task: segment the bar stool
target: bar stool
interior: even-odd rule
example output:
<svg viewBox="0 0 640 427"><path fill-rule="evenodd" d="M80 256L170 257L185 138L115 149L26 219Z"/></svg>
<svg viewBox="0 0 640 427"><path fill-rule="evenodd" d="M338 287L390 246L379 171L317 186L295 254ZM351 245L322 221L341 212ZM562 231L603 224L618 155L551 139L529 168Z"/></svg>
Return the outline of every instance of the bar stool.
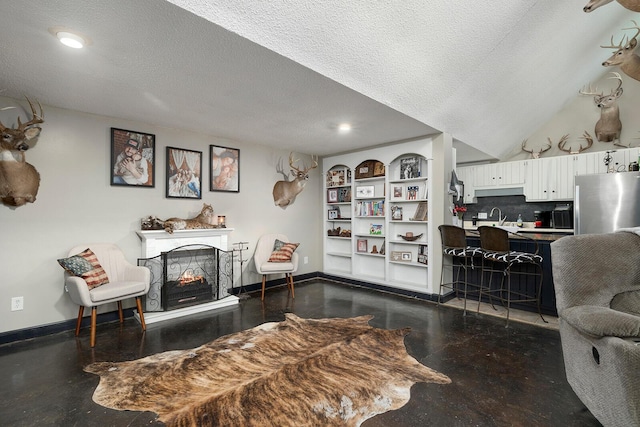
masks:
<svg viewBox="0 0 640 427"><path fill-rule="evenodd" d="M477 247L467 246L465 230L457 226L443 224L438 227L441 236L443 257L442 260L441 277L438 296L438 305L440 305L443 288L449 288L456 293L456 297L459 298L459 289L462 284L463 288L464 308L463 315L466 315L467 295L469 291L468 286L478 287L474 284L468 282L468 271L475 268L474 258L482 255L481 249ZM445 268L451 268L451 282L445 282ZM462 282L460 279L460 272L463 271L464 276ZM478 289L476 289L471 292L478 292ZM457 270L455 274L453 270Z"/></svg>
<svg viewBox="0 0 640 427"><path fill-rule="evenodd" d="M489 226L480 226L478 229L483 253L481 286L479 292L478 312L482 298L482 294L487 293L493 308L492 294L496 294L504 307L506 302L507 317L507 328L509 323L510 308L512 303L522 303L533 302L537 304L538 313L543 321L547 323L542 315L540 301L543 276L542 262L543 258L539 253L539 248L536 241L527 237L515 234L518 238L533 242L535 246L535 253L515 251L510 250L509 237L509 232L501 228ZM499 288L492 288L493 273L498 273L502 275ZM486 272L490 273L488 284L483 283ZM512 283L512 275L520 278L516 283ZM533 292L529 291L533 288Z"/></svg>

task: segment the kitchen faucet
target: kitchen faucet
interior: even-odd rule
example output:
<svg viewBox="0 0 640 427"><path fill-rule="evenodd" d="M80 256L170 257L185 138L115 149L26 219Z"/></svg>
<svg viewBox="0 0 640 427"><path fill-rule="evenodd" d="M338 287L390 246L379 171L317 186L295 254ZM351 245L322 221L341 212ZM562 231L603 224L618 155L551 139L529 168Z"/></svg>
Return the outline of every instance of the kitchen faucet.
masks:
<svg viewBox="0 0 640 427"><path fill-rule="evenodd" d="M500 208L494 206L490 212L490 217L493 217L494 211L497 210L498 212L498 216L499 222L497 223L501 226L503 225L507 218L507 216L502 217L502 214Z"/></svg>

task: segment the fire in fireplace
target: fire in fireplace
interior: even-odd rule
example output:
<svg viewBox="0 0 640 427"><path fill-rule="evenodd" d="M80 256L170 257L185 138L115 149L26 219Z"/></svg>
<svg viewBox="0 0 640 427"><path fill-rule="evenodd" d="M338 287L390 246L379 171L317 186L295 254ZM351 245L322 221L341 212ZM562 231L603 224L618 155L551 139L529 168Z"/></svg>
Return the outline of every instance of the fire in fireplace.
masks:
<svg viewBox="0 0 640 427"><path fill-rule="evenodd" d="M233 281L231 253L210 246L200 245L187 245L165 252L153 258L139 259L137 264L149 267L153 276L150 290L145 299L146 311L167 311L221 299L227 295Z"/></svg>

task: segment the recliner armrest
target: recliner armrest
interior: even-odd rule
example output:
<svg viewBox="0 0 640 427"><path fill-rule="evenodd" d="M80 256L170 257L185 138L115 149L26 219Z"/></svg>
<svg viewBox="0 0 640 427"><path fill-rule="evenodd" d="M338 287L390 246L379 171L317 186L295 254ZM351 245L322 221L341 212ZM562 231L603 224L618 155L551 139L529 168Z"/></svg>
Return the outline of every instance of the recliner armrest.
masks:
<svg viewBox="0 0 640 427"><path fill-rule="evenodd" d="M607 307L585 305L581 306L576 306L567 308L560 313L560 317L572 326L581 332L592 336L599 337L611 336L623 338L632 337L640 337L640 316L635 316L631 314L620 312Z"/></svg>

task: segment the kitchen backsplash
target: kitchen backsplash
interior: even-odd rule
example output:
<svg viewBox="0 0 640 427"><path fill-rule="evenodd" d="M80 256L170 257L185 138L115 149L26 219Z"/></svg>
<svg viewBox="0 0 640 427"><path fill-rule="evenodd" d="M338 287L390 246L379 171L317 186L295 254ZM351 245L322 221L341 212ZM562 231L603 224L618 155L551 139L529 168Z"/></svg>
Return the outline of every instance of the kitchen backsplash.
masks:
<svg viewBox="0 0 640 427"><path fill-rule="evenodd" d="M569 204L573 207L573 202L525 202L525 195L517 196L504 196L482 197L477 197L477 203L466 205L467 211L464 215L465 220L471 221L472 216L477 216L479 212L486 212L488 216L494 206L501 210L503 216L507 216L506 222L515 222L520 213L524 222L532 222L535 220L534 215L534 211L551 211L558 205L564 205ZM487 218L487 220L498 219L498 215L496 211L493 218Z"/></svg>

